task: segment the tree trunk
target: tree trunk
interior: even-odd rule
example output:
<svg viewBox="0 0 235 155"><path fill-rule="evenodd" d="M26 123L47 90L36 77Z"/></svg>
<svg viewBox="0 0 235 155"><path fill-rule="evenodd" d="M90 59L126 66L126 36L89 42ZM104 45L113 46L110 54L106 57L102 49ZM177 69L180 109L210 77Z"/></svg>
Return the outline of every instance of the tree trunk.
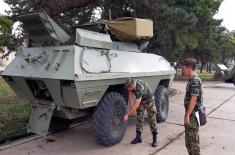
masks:
<svg viewBox="0 0 235 155"><path fill-rule="evenodd" d="M204 63L201 63L200 73L202 73L203 69Z"/></svg>
<svg viewBox="0 0 235 155"><path fill-rule="evenodd" d="M209 70L209 62L207 62L206 64L207 66L206 71L208 74Z"/></svg>
<svg viewBox="0 0 235 155"><path fill-rule="evenodd" d="M209 63L209 73L213 72L212 71L212 66L210 61Z"/></svg>
<svg viewBox="0 0 235 155"><path fill-rule="evenodd" d="M221 59L221 63L223 63L224 64L225 59L224 61L225 57L225 51L223 51L222 54Z"/></svg>

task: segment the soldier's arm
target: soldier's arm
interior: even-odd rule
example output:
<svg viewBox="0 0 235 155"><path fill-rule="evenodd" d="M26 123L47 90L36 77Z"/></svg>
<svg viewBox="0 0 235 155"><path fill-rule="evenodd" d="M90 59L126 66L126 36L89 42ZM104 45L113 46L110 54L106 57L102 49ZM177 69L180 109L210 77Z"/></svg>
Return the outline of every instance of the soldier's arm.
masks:
<svg viewBox="0 0 235 155"><path fill-rule="evenodd" d="M139 83L137 81L136 83L136 88L135 93L136 99L133 105L133 102L132 95L129 96L129 101L131 101L132 101L132 103L130 102L131 108L130 106L130 111L126 114L129 116L136 111L136 110L139 106L143 95L141 89L141 87L139 87ZM133 94L132 91L131 93Z"/></svg>
<svg viewBox="0 0 235 155"><path fill-rule="evenodd" d="M139 106L141 101L141 98L137 99L136 98L135 102L132 107L127 114L129 116L134 113Z"/></svg>
<svg viewBox="0 0 235 155"><path fill-rule="evenodd" d="M186 116L189 117L194 110L196 104L197 98L197 96L192 96L190 100L189 106L187 112L186 111Z"/></svg>
<svg viewBox="0 0 235 155"><path fill-rule="evenodd" d="M130 108L132 108L134 103L133 102L133 93L132 92L128 92L128 100L130 104Z"/></svg>
<svg viewBox="0 0 235 155"><path fill-rule="evenodd" d="M194 80L191 85L191 91L190 89L191 93L191 97L188 109L186 113L186 117L187 116L189 117L194 110L197 100L198 95L199 97L200 91L200 81L198 80Z"/></svg>

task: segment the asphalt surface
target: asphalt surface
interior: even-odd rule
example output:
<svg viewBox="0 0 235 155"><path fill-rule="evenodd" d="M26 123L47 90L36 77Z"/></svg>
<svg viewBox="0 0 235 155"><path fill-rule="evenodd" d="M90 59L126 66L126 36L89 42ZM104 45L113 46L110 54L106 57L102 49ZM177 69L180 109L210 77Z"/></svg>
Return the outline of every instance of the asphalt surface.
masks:
<svg viewBox="0 0 235 155"><path fill-rule="evenodd" d="M70 154L71 155L147 155L151 154L164 155L188 155L184 143L184 134L183 119L184 113L183 100L186 86L186 82L177 82L179 81L173 83L172 87L177 90L177 94L170 98L170 110L167 122L158 124L159 137L158 135L159 146L156 148L151 148L151 134L149 129L147 119L145 122L143 138L143 143L135 145L131 145L130 142L135 136L135 119L134 117L129 120L127 131L125 137L121 143L111 147L103 147L96 143L93 131L92 130L91 124L87 123L73 128L65 132L45 137L32 137L24 139L5 145L0 146L0 155L64 155ZM235 153L235 106L235 89L234 85L217 82L203 82L204 92L204 103L207 108L208 118L208 124L204 127L200 127L201 154L204 155L222 155L220 154L229 155L234 155Z"/></svg>

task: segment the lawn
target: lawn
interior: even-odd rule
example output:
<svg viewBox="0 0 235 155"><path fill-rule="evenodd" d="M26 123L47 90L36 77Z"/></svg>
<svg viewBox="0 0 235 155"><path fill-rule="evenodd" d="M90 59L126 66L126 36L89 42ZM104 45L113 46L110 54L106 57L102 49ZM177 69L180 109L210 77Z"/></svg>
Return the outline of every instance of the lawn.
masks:
<svg viewBox="0 0 235 155"><path fill-rule="evenodd" d="M202 81L213 81L214 79L213 80L214 74L212 73L199 73L199 77L200 77Z"/></svg>
<svg viewBox="0 0 235 155"><path fill-rule="evenodd" d="M6 82L3 80L4 79L0 77L0 97L4 96L5 95L13 94L13 92Z"/></svg>
<svg viewBox="0 0 235 155"><path fill-rule="evenodd" d="M27 124L29 119L30 113L30 106L28 102L18 98L8 85L6 84L2 78L0 78L0 144L4 142L26 134L27 132Z"/></svg>
<svg viewBox="0 0 235 155"><path fill-rule="evenodd" d="M201 79L203 81L213 81L214 79L213 80L214 74L214 72L210 73L208 73L205 71L204 70L201 74L198 70L198 75ZM183 77L182 74L182 70L178 69L180 70L177 70L177 74L175 78L177 80L187 80L187 78Z"/></svg>

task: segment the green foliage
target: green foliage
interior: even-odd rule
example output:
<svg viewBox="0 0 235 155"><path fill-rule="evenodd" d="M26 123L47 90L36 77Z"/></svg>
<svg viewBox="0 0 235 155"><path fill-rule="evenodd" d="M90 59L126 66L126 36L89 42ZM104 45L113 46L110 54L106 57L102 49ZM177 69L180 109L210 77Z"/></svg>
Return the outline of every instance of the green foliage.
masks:
<svg viewBox="0 0 235 155"><path fill-rule="evenodd" d="M178 58L179 57L179 53L185 49L186 47L195 48L197 45L197 39L196 37L192 35L192 31L198 19L197 18L194 14L189 12L182 7L175 6L171 6L164 4L160 4L160 11L157 15L156 28L156 32L154 38L154 42L151 44L152 46L150 50L156 49L154 53L156 53L164 56L170 60L172 61Z"/></svg>
<svg viewBox="0 0 235 155"><path fill-rule="evenodd" d="M23 39L21 34L14 34L12 33L13 27L13 22L9 17L5 16L0 16L0 53L4 53L3 57L9 56L8 55L9 53L13 51L20 45L21 45L22 39ZM16 28L19 29L21 28Z"/></svg>
<svg viewBox="0 0 235 155"><path fill-rule="evenodd" d="M5 52L3 51L7 50L7 46L8 46L12 39L11 40L12 34L11 36L12 29L12 25L13 25L11 20L9 20L5 17L4 16L0 16L0 52Z"/></svg>
<svg viewBox="0 0 235 155"><path fill-rule="evenodd" d="M30 105L28 102L18 99L13 92L9 86L5 82L2 78L0 78L0 143L2 142L1 141L8 140L17 136L28 133L27 132L27 124L29 120L30 112Z"/></svg>
<svg viewBox="0 0 235 155"><path fill-rule="evenodd" d="M137 0L84 0L82 1L76 0L23 0L19 1L11 0L3 0L10 5L11 9L9 12L13 17L22 13L38 9L45 9L49 14L53 15L53 19L70 34L75 34L74 28L70 28L77 23L82 24L92 20L96 20L94 14L94 10L101 9L101 17L108 19L109 15L109 9L111 9L113 19L125 16L130 16L142 18L149 18L153 20L154 24L154 36L151 40L147 52L155 53L166 57L168 60L180 62L183 58L191 56L196 58L203 64L209 61L212 62L224 61L234 51L233 44L229 41L223 38L223 32L220 26L222 20L217 20L213 18L223 0ZM222 47L226 46L226 48L222 48L218 47L218 40ZM59 14L57 13L66 10L65 12ZM79 4L86 7L78 7ZM87 4L92 3L92 6ZM223 56L222 60L219 59Z"/></svg>
<svg viewBox="0 0 235 155"><path fill-rule="evenodd" d="M140 1L132 0L121 1L115 0L108 0L103 2L103 17L107 17L107 10L111 8L113 17L116 18L124 15L128 11L132 16L136 17L145 18L151 18L154 22L154 36L151 40L148 52L159 54L165 57L171 61L179 61L183 58L189 56L193 56L198 58L198 60L204 61L204 58L207 58L208 54L213 58L213 52L212 48L215 43L214 38L217 32L216 30L218 26L220 26L221 21L213 19L213 17L217 11L222 1L223 0L154 0L138 0ZM207 54L203 51L207 50Z"/></svg>
<svg viewBox="0 0 235 155"><path fill-rule="evenodd" d="M38 5L36 4L38 4L40 0L4 0L4 2L8 4L10 7L10 11L9 9L8 14L12 14L13 17L14 15L14 17L19 15L24 12L28 12L29 10L33 10L34 7Z"/></svg>
<svg viewBox="0 0 235 155"><path fill-rule="evenodd" d="M27 124L29 120L30 112L30 106L27 102L16 100L9 100L1 99L0 104L0 142L5 140L9 140L10 139L27 133Z"/></svg>
<svg viewBox="0 0 235 155"><path fill-rule="evenodd" d="M43 9L47 11L48 14L52 14L53 16L52 18L64 29L71 35L74 35L75 29L71 27L73 27L77 23L81 24L85 23L89 21L93 18L94 13L93 10L94 10L96 6L94 5L89 5L84 7L78 8L73 8L72 4L76 5L82 3L81 1L77 0L22 0L18 1L14 0L4 0L4 2L8 4L11 8L9 12L7 13L12 14L12 18L13 18L23 13L25 13L31 11ZM65 10L71 8L69 11L63 12L58 11L58 10L63 9Z"/></svg>
<svg viewBox="0 0 235 155"><path fill-rule="evenodd" d="M226 66L228 63L228 62L235 58L235 33L234 31L232 32L224 31L220 33L216 38L216 43L217 43L215 47L216 47L217 54L220 62L225 64Z"/></svg>
<svg viewBox="0 0 235 155"><path fill-rule="evenodd" d="M0 96L3 96L8 94L12 94L14 92L12 90L6 82L4 81L2 77L0 77Z"/></svg>

